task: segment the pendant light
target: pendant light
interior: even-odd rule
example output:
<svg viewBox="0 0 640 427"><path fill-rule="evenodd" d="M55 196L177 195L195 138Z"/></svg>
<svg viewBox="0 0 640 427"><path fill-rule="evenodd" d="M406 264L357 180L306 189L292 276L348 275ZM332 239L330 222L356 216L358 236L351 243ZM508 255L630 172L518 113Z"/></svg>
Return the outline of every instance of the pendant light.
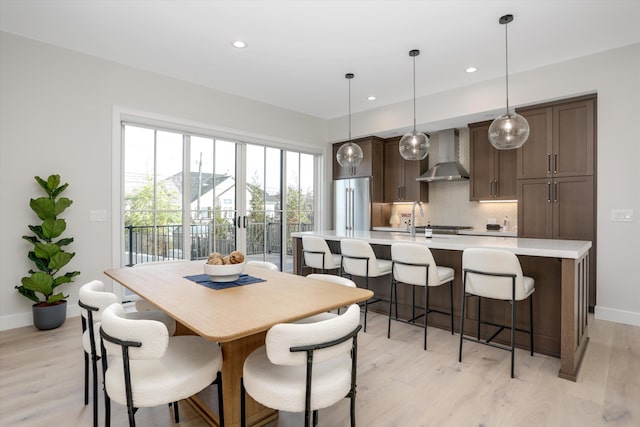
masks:
<svg viewBox="0 0 640 427"><path fill-rule="evenodd" d="M491 124L488 131L488 137L490 142L496 149L501 150L516 149L522 146L528 138L530 129L527 120L522 116L514 112L509 113L509 97L508 74L508 49L507 24L513 21L513 15L508 14L500 17L499 23L505 26L505 67L506 71L505 75L506 85L506 113L496 118Z"/></svg>
<svg viewBox="0 0 640 427"><path fill-rule="evenodd" d="M399 151L402 157L407 160L423 160L427 155L429 150L430 144L428 136L421 132L416 131L416 105L415 84L415 57L419 55L420 51L416 49L409 52L409 56L413 58L413 109L414 111L413 130L405 134L401 139L399 143Z"/></svg>
<svg viewBox="0 0 640 427"><path fill-rule="evenodd" d="M355 173L355 169L361 162L364 156L361 147L351 141L351 81L354 77L354 73L347 73L345 76L349 83L349 116L349 136L348 141L339 148L336 155L337 162L341 166L351 168L352 174Z"/></svg>

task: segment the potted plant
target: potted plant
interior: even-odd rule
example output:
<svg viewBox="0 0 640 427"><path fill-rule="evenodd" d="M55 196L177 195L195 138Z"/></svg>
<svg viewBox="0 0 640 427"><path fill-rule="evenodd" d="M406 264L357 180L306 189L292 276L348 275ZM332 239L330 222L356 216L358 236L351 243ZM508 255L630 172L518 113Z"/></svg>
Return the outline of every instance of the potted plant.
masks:
<svg viewBox="0 0 640 427"><path fill-rule="evenodd" d="M61 273L61 269L75 256L75 252L66 252L63 248L73 242L73 238L60 238L66 228L66 220L57 217L72 204L71 200L59 195L68 187L67 183L60 185L60 175L50 175L46 181L36 175L35 179L47 195L30 200L30 207L43 222L39 225L29 225L28 227L35 235L22 237L33 244L33 250L29 251L28 258L34 263L37 270L29 269L29 275L21 279L22 285L16 287L19 293L35 302L33 309L34 327L43 330L57 328L63 324L66 318L66 296L60 292L56 292L56 288L62 284L71 282L80 272L76 271Z"/></svg>

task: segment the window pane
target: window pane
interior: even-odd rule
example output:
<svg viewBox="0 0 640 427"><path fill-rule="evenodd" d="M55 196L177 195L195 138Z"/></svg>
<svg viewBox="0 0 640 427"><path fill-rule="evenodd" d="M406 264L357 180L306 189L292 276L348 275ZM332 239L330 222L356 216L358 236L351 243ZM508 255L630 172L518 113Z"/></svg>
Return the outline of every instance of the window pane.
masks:
<svg viewBox="0 0 640 427"><path fill-rule="evenodd" d="M236 143L228 141L219 140L215 140L215 150L214 159L215 163L214 174L215 197L214 204L214 228L213 233L214 237L213 250L224 254L228 254L236 248L236 229L234 220L237 216L236 195Z"/></svg>

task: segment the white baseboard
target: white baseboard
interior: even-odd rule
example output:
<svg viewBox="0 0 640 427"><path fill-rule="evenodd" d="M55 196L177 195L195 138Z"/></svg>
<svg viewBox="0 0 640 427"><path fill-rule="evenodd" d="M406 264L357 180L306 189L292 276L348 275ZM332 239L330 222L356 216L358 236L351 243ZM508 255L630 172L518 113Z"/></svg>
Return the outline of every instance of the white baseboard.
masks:
<svg viewBox="0 0 640 427"><path fill-rule="evenodd" d="M599 320L603 320L635 326L640 326L640 313L621 310L608 308L599 306L596 306L594 310L594 317Z"/></svg>
<svg viewBox="0 0 640 427"><path fill-rule="evenodd" d="M29 326L33 325L33 317L31 311L20 313L17 314L0 316L0 331L12 329ZM80 315L80 307L76 304L68 304L66 318L76 317Z"/></svg>

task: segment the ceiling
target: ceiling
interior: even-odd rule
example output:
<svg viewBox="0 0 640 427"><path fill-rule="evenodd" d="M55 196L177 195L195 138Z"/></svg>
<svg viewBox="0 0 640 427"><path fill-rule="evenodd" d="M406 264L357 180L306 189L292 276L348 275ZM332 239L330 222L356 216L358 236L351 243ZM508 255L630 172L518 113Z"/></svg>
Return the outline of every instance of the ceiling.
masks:
<svg viewBox="0 0 640 427"><path fill-rule="evenodd" d="M416 59L416 94L422 96L505 76L505 31L498 18L510 12L515 19L508 27L510 74L618 47L640 42L640 0L568 1L559 0L511 1L365 1L331 0L247 1L131 0L127 1L75 0L0 0L0 26L1 30L131 66L325 119L348 114L348 84L344 73L356 73L351 85L351 112L357 112L411 99L413 94L411 49L421 49L421 54ZM243 49L232 48L232 41L244 40L248 46ZM476 73L465 73L470 65L479 68ZM372 94L376 101L366 100Z"/></svg>

